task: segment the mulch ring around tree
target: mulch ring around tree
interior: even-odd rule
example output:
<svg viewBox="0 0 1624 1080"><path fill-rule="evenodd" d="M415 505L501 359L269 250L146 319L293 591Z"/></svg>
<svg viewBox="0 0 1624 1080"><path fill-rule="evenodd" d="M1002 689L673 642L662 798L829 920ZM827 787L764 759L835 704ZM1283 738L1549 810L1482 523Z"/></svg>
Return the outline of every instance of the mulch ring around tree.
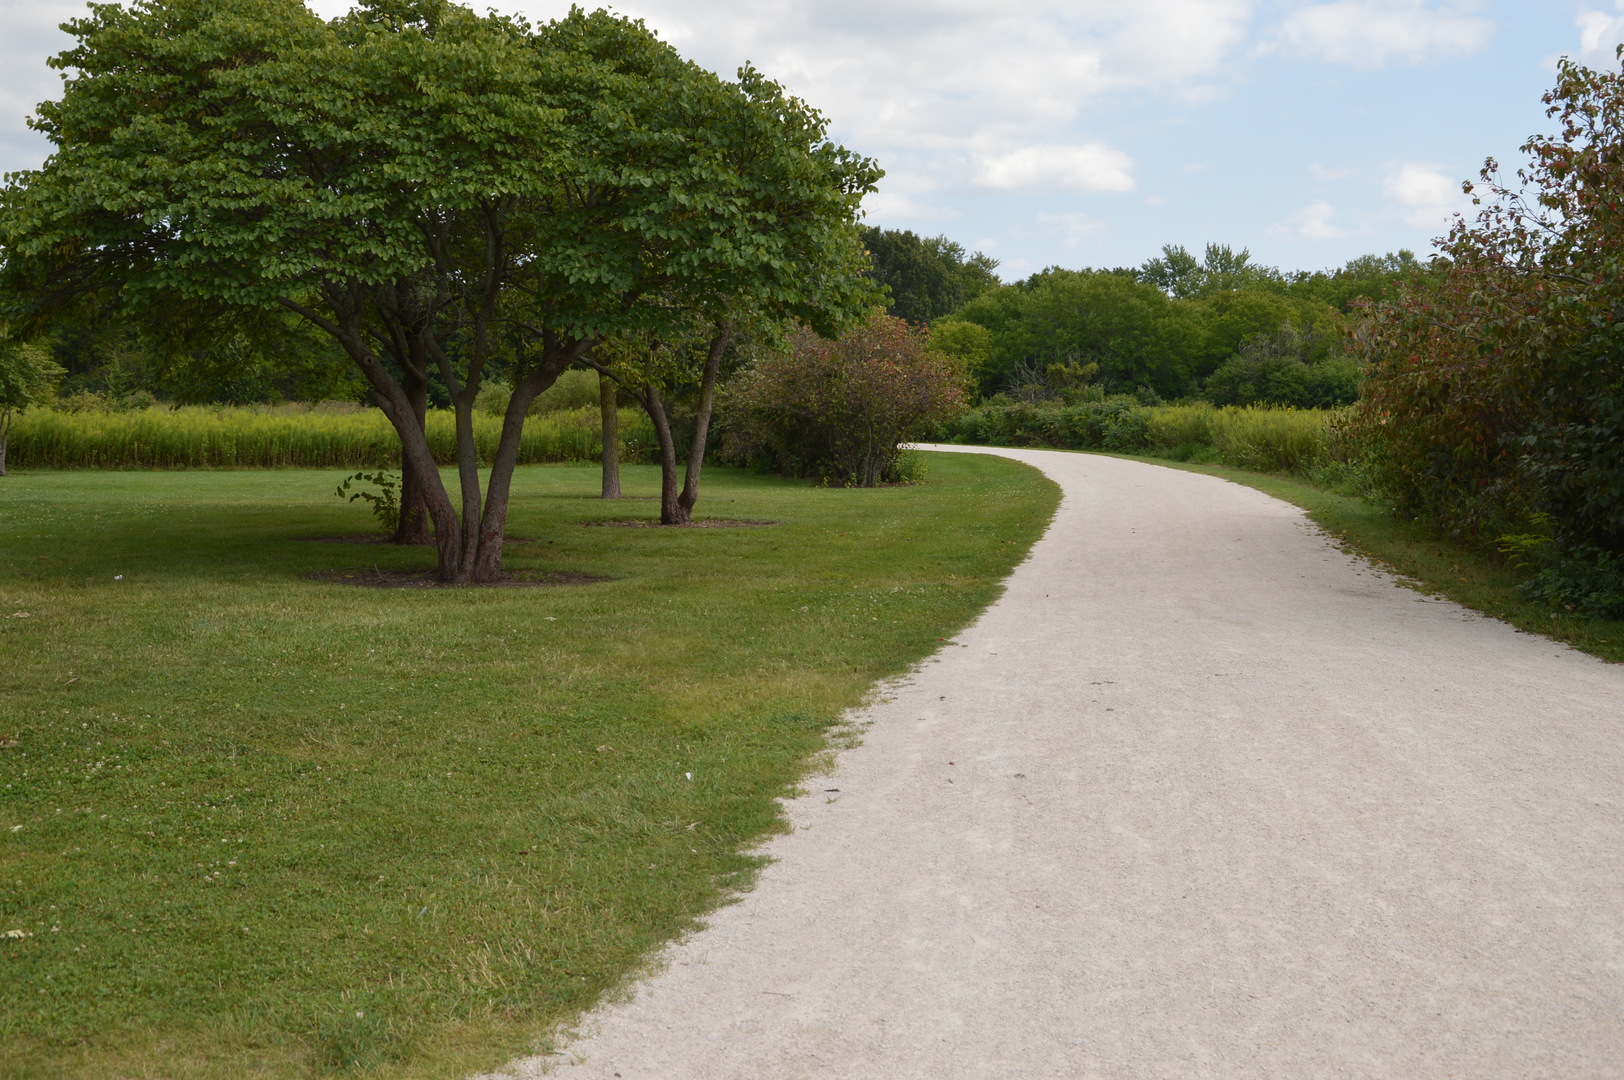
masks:
<svg viewBox="0 0 1624 1080"><path fill-rule="evenodd" d="M734 528L751 528L775 526L779 522L767 520L737 519L702 519L675 525L663 525L659 520L645 519L612 519L581 522L584 527L666 528L717 529Z"/></svg>
<svg viewBox="0 0 1624 1080"><path fill-rule="evenodd" d="M294 538L299 542L339 544L393 544L392 533L354 533L326 535ZM534 543L534 538L509 536L504 539L504 546ZM433 547L432 540L424 543L400 546Z"/></svg>
<svg viewBox="0 0 1624 1080"><path fill-rule="evenodd" d="M313 572L306 575L307 579L327 583L386 589L420 588L517 587L538 587L587 585L609 580L604 576L571 571L522 570L506 571L497 581L474 583L447 583L438 579L433 571L392 570L373 567L347 567Z"/></svg>

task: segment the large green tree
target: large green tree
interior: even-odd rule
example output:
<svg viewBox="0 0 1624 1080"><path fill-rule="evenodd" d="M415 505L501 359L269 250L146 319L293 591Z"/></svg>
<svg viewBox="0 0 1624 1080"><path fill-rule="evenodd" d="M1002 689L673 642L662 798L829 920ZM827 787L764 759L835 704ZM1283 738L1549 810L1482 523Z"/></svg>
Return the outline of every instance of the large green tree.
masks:
<svg viewBox="0 0 1624 1080"><path fill-rule="evenodd" d="M292 311L334 338L357 367L401 437L404 469L433 522L441 578L455 582L498 578L512 472L529 403L596 344L614 333L663 333L692 321L691 304L671 302L742 281L789 309L818 309L838 297L856 259L854 207L876 170L825 140L820 120L752 72L730 84L688 63L636 22L580 10L540 28L437 0L378 0L325 24L295 0L149 0L128 10L104 5L68 27L79 43L55 62L70 73L61 101L41 107L39 125L57 148L43 169L15 176L0 207L6 278L37 315L99 290L135 307L182 301ZM422 415L430 370L439 376L455 409L460 500L452 501L429 452ZM483 492L471 418L480 384L500 357L514 390ZM808 260L806 243L786 243L780 191L811 218L796 227L835 254Z"/></svg>
<svg viewBox="0 0 1624 1080"><path fill-rule="evenodd" d="M997 261L979 251L971 254L960 244L944 236L922 237L911 231L868 227L863 230L863 240L870 258L869 276L888 293L887 312L912 323L928 322L956 311L965 303L1000 283L995 273Z"/></svg>
<svg viewBox="0 0 1624 1080"><path fill-rule="evenodd" d="M1355 257L1342 266L1333 270L1293 274L1286 291L1293 296L1317 300L1330 305L1345 313L1350 313L1359 301L1379 301L1394 293L1398 287L1426 269L1411 250L1401 249L1397 253L1373 254Z"/></svg>
<svg viewBox="0 0 1624 1080"><path fill-rule="evenodd" d="M1237 251L1228 245L1209 243L1202 259L1198 260L1181 245L1164 245L1161 256L1149 260L1140 267L1135 277L1177 299L1200 299L1233 290L1283 284L1285 280L1277 269L1254 262L1247 248Z"/></svg>
<svg viewBox="0 0 1624 1080"><path fill-rule="evenodd" d="M1172 300L1158 288L1115 272L1049 269L1019 284L987 291L936 328L954 346L972 337L956 324L969 323L985 328L987 335L973 346L980 353L979 369L972 371L981 394L993 393L1045 375L1051 367L1094 370L1106 390L1131 392L1141 385L1169 397L1189 392L1204 338L1184 302Z"/></svg>

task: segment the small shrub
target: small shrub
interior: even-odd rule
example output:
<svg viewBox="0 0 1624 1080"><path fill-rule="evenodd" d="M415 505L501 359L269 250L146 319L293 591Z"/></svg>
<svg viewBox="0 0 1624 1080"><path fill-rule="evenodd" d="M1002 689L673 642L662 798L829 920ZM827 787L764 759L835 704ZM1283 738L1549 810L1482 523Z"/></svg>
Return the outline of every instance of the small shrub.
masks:
<svg viewBox="0 0 1624 1080"><path fill-rule="evenodd" d="M123 413L139 411L155 407L158 403L153 394L145 390L138 390L122 393L79 390L62 397L52 404L55 409L71 413Z"/></svg>
<svg viewBox="0 0 1624 1080"><path fill-rule="evenodd" d="M953 361L928 346L928 330L912 328L900 320L879 313L832 342L802 328L791 336L787 350L765 356L740 376L729 389L724 423L725 457L792 475L813 476L853 487L903 479L899 445L953 416L963 405L962 372Z"/></svg>
<svg viewBox="0 0 1624 1080"><path fill-rule="evenodd" d="M906 485L913 485L923 483L927 473L926 459L921 453L913 449L904 448L899 450L893 465L892 478L895 483Z"/></svg>
<svg viewBox="0 0 1624 1080"><path fill-rule="evenodd" d="M1263 407L1217 408L1209 404L1145 406L1130 396L1116 396L1101 402L1039 405L995 399L941 426L942 435L952 441L971 444L1041 446L1150 454L1185 460L1215 460L1228 465L1260 471L1312 476L1333 465L1346 466L1353 462L1355 444L1341 435L1342 412Z"/></svg>
<svg viewBox="0 0 1624 1080"><path fill-rule="evenodd" d="M63 369L54 363L45 349L37 344L6 341L0 337L0 476L6 475L9 438L12 426L17 416L51 396L57 379L63 374Z"/></svg>
<svg viewBox="0 0 1624 1080"><path fill-rule="evenodd" d="M1546 562L1533 577L1520 586L1527 595L1568 611L1606 619L1624 619L1624 553L1569 544L1560 547L1553 543L1547 546L1548 554Z"/></svg>
<svg viewBox="0 0 1624 1080"><path fill-rule="evenodd" d="M362 500L370 504L373 514L384 531L393 533L400 523L400 507L399 496L401 485L401 477L381 470L371 472L363 471L347 477L337 486L334 494L351 502ZM379 490L375 492L365 489L351 490L351 484L362 482L376 485Z"/></svg>

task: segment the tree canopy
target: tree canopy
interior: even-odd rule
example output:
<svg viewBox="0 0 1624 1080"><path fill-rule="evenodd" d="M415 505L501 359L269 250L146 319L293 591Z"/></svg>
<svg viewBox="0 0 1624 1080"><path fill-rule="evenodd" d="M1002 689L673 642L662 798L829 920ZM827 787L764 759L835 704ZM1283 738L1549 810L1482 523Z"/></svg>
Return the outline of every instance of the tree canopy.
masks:
<svg viewBox="0 0 1624 1080"><path fill-rule="evenodd" d="M1202 395L1220 404L1342 405L1357 395L1359 365L1347 363L1347 312L1359 299L1382 296L1390 285L1424 271L1409 252L1357 259L1334 271L1288 274L1253 261L1249 252L1209 243L1201 260L1174 244L1138 269L1074 270L1052 267L1021 281L989 287L933 325L933 342L965 365L982 397L1005 393L1041 400L1090 387L1095 394L1136 393L1143 397L1180 398Z"/></svg>
<svg viewBox="0 0 1624 1080"><path fill-rule="evenodd" d="M887 313L913 323L928 322L953 312L999 282L994 272L998 262L982 253L967 254L963 246L945 236L923 238L910 231L868 227L861 234L871 263L868 273L888 294Z"/></svg>

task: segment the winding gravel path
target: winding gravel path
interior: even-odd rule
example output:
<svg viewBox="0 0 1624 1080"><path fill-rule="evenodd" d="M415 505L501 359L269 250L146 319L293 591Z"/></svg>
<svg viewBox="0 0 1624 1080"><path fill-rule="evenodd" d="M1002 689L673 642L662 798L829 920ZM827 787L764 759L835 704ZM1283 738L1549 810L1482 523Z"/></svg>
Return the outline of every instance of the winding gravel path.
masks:
<svg viewBox="0 0 1624 1080"><path fill-rule="evenodd" d="M1624 1075L1624 670L1404 588L1336 550L1290 505L1211 477L1115 459L1041 451L995 450L1044 469L1066 492L1054 523L992 609L866 715L867 738L804 798L788 807L796 829L767 848L777 859L754 890L669 954L669 967L593 1017L564 1056L516 1062L505 1075L675 1080L1054 1078L1586 1078Z"/></svg>

